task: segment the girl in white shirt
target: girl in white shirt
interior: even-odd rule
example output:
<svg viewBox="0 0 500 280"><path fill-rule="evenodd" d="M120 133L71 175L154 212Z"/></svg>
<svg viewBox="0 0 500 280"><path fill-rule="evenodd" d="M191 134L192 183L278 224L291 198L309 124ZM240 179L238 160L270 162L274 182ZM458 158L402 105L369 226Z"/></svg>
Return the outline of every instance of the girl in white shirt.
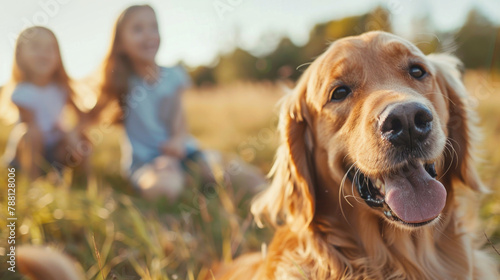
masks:
<svg viewBox="0 0 500 280"><path fill-rule="evenodd" d="M77 119L82 113L74 102L75 94L70 85L71 81L66 72L63 65L57 40L53 32L46 28L35 26L22 31L16 43L14 60L11 80L2 90L1 97L4 119L12 118L17 110L21 125L26 128L23 136L16 141L10 141L11 145L7 149L15 150L14 157L9 164L19 167L28 172L31 178L35 178L53 168L59 171L63 166L76 167L85 165L85 156L76 152L75 147L85 141L77 132L69 133L69 128L65 126L67 117L64 108L69 107ZM11 138L17 138L13 134ZM15 132L21 129L14 129Z"/></svg>

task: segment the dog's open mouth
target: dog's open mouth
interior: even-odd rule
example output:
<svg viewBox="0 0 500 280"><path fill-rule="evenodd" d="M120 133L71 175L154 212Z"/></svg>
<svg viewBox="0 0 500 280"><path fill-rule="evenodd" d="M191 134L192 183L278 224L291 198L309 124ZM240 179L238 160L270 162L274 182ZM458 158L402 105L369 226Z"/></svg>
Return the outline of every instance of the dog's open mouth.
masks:
<svg viewBox="0 0 500 280"><path fill-rule="evenodd" d="M419 163L409 165L396 172L375 177L370 177L363 174L358 168L351 168L348 174L349 179L354 183L361 198L372 208L380 209L389 220L399 222L412 227L425 225L433 221L439 216L445 205L447 193L443 185L435 179L437 175L434 164L423 164Z"/></svg>

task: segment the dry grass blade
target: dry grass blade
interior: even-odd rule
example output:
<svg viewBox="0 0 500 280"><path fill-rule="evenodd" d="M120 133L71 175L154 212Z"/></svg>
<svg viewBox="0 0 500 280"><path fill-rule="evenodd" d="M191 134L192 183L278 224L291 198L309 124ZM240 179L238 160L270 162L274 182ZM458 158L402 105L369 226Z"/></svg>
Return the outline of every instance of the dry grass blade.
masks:
<svg viewBox="0 0 500 280"><path fill-rule="evenodd" d="M98 264L102 279L104 280L105 278L105 276L103 272L101 260L100 254L95 241L95 237L93 233L92 236L92 240L94 248L94 250Z"/></svg>
<svg viewBox="0 0 500 280"><path fill-rule="evenodd" d="M498 250L494 245L489 238L486 233L484 233L485 237L487 240L489 244L498 255L500 256L500 252Z"/></svg>

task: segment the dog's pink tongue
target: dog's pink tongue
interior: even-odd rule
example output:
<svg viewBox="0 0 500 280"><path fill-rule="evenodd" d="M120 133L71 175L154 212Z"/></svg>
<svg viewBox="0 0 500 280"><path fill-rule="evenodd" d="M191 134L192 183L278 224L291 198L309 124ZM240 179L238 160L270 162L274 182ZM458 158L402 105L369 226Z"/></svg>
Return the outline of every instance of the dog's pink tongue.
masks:
<svg viewBox="0 0 500 280"><path fill-rule="evenodd" d="M396 215L402 220L408 223L422 223L433 219L439 215L445 206L447 193L443 185L439 182L431 177L425 170L421 164L419 167L412 167L407 171L394 175L384 176L385 187L386 189L385 201Z"/></svg>

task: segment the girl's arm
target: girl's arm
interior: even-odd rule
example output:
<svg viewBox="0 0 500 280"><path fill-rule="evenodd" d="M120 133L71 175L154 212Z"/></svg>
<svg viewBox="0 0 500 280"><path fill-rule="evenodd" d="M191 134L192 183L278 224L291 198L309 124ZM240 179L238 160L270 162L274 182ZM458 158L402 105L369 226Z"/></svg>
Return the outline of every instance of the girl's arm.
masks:
<svg viewBox="0 0 500 280"><path fill-rule="evenodd" d="M105 98L102 94L98 99L96 105L92 109L87 112L83 112L79 110L79 121L75 128L73 132L77 134L81 133L87 129L91 126L97 123L102 117L103 112L108 109L108 107L113 102L109 98ZM75 105L72 105L76 107L76 104L72 103Z"/></svg>
<svg viewBox="0 0 500 280"><path fill-rule="evenodd" d="M68 98L68 103L70 106L70 107L74 109L78 117L81 118L85 113L80 109L81 108L77 106L75 101L71 98Z"/></svg>
<svg viewBox="0 0 500 280"><path fill-rule="evenodd" d="M171 136L170 140L166 142L162 145L161 149L164 154L174 156L180 158L185 157L185 143L188 133L187 124L183 108L181 102L181 94L177 92L175 99L173 100L174 104L174 111L171 115L171 120L169 120L171 130Z"/></svg>
<svg viewBox="0 0 500 280"><path fill-rule="evenodd" d="M83 112L78 106L72 98L68 98L68 102L67 103L75 112L77 116L77 122L74 128L69 131L65 134L65 139L71 147L76 147L82 139L83 131L84 129L88 127L89 119L88 121L87 116L90 111L88 112Z"/></svg>
<svg viewBox="0 0 500 280"><path fill-rule="evenodd" d="M177 94L175 100L175 110L173 115L172 124L172 132L173 138L180 138L184 139L188 134L187 124L184 112L181 101L181 94Z"/></svg>
<svg viewBox="0 0 500 280"><path fill-rule="evenodd" d="M27 124L27 132L24 138L21 143L21 148L23 152L18 156L21 165L24 170L28 170L30 178L34 179L40 175L39 169L36 164L41 162L43 150L43 135L41 131L36 123L32 112L19 106L18 107L21 121Z"/></svg>

